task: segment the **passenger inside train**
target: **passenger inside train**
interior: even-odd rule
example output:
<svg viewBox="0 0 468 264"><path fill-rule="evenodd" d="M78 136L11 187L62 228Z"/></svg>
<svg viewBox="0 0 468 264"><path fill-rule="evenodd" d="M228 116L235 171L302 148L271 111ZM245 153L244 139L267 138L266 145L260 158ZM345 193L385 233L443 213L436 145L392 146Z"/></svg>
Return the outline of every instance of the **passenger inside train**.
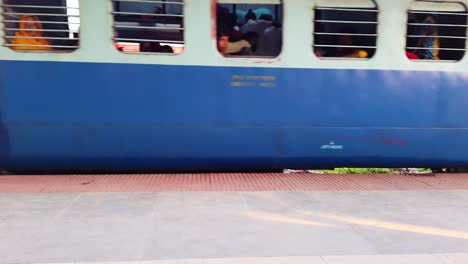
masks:
<svg viewBox="0 0 468 264"><path fill-rule="evenodd" d="M114 42L117 49L125 53L157 53L178 54L182 53L185 48L184 33L184 27L183 0L159 1L142 1L120 0L118 1L113 1L114 27Z"/></svg>
<svg viewBox="0 0 468 264"><path fill-rule="evenodd" d="M50 44L48 40L43 38L43 27L41 22L37 16L27 15L22 15L19 20L19 30L15 32L14 37L11 42L13 50L51 50Z"/></svg>
<svg viewBox="0 0 468 264"><path fill-rule="evenodd" d="M322 7L316 7L315 12L314 51L317 57L324 58L343 58L366 59L373 57L376 48L377 28L377 8L344 8Z"/></svg>
<svg viewBox="0 0 468 264"><path fill-rule="evenodd" d="M356 43L355 38L356 32L351 28L346 28L343 30L343 34L337 36L336 41L338 47L336 49L332 50L333 54L327 54L331 57L337 57L360 58L368 58L368 53L365 49L355 47Z"/></svg>
<svg viewBox="0 0 468 264"><path fill-rule="evenodd" d="M222 55L229 56L276 57L281 52L282 42L282 31L281 26L282 8L282 4L218 4L217 7L216 27L219 34L228 34L228 41L227 48L223 49L223 42L220 49L219 42L225 40L226 36L222 36L222 40L218 35L218 49Z"/></svg>
<svg viewBox="0 0 468 264"><path fill-rule="evenodd" d="M229 42L228 45L225 55L237 56L255 56L257 50L259 37L257 33L255 32L250 31L242 35L242 39L238 41L234 42Z"/></svg>
<svg viewBox="0 0 468 264"><path fill-rule="evenodd" d="M466 32L467 14L466 7L460 4L452 3L453 12L449 10L441 11L428 11L415 9L408 12L408 20L406 46L406 54L409 59L456 61L461 60L465 52Z"/></svg>
<svg viewBox="0 0 468 264"><path fill-rule="evenodd" d="M7 39L7 46L14 50L23 51L42 51L59 52L70 51L78 48L79 42L79 6L78 2L68 1L65 5L64 1L54 0L43 0L40 3L34 0L4 0L4 23L5 39Z"/></svg>
<svg viewBox="0 0 468 264"><path fill-rule="evenodd" d="M229 43L229 38L230 34L227 32L223 30L218 30L217 37L217 48L219 52L223 55L225 55L227 54L227 50Z"/></svg>
<svg viewBox="0 0 468 264"><path fill-rule="evenodd" d="M435 14L429 14L425 15L421 23L426 25L421 27L419 31L419 35L424 37L419 38L418 47L426 48L419 50L418 55L421 59L439 60L440 47L439 36L439 31L436 25L438 16Z"/></svg>

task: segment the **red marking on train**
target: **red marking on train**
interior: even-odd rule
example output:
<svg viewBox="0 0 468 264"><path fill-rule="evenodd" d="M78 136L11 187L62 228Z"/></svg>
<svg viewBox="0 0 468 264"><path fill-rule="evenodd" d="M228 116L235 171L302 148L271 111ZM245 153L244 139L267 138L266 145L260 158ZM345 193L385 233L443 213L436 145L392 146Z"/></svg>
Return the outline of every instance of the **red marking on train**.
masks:
<svg viewBox="0 0 468 264"><path fill-rule="evenodd" d="M140 174L118 175L79 175L57 176L0 176L0 192L11 193L50 193L73 192L173 192L250 191L376 191L408 190L453 190L457 189L468 190L468 174L434 174L429 177L415 177L414 175L390 174L355 175L316 174L300 173L292 174L270 173L227 173L223 174Z"/></svg>
<svg viewBox="0 0 468 264"><path fill-rule="evenodd" d="M332 137L334 138L342 140L358 141L373 142L378 142L391 145L399 145L404 146L408 145L408 142L402 139L389 137L371 138L361 138L342 136L338 136L340 137Z"/></svg>
<svg viewBox="0 0 468 264"><path fill-rule="evenodd" d="M398 145L407 145L408 143L404 140L396 138L385 137L381 139L382 142L387 144Z"/></svg>

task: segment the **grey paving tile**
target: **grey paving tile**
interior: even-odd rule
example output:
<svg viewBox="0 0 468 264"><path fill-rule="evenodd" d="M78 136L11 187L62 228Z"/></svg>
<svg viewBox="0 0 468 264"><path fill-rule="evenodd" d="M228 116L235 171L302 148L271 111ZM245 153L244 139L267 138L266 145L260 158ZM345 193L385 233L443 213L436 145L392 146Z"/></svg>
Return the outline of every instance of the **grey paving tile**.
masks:
<svg viewBox="0 0 468 264"><path fill-rule="evenodd" d="M457 196L459 200L460 203L458 204L464 204L462 205L468 206L467 204L468 202L468 190L454 190L452 191L448 191L452 194Z"/></svg>
<svg viewBox="0 0 468 264"><path fill-rule="evenodd" d="M464 264L468 263L468 254L442 254L436 256L445 264Z"/></svg>
<svg viewBox="0 0 468 264"><path fill-rule="evenodd" d="M141 261L137 263L139 264L203 264L205 263L204 259L173 259L171 260L161 260L145 261Z"/></svg>
<svg viewBox="0 0 468 264"><path fill-rule="evenodd" d="M405 212L414 208L453 208L458 207L463 208L467 208L465 204L461 204L457 202L458 200L457 196L446 192L438 193L440 192L362 192L315 193L311 192L306 194L313 202L303 203L302 206L324 207L344 213L349 212L368 214L372 214L376 210L380 211L384 215L396 215L393 213L396 209L399 212Z"/></svg>
<svg viewBox="0 0 468 264"><path fill-rule="evenodd" d="M146 232L145 228L148 224L146 219L140 219L136 218L132 221L124 221L117 219L88 219L68 220L59 222L46 226L29 227L30 234L26 228L21 233L22 226L18 226L16 231L4 237L0 238L2 243L8 243L4 250L0 255L6 255L7 262L26 262L30 263L45 262L99 261L112 261L133 260L138 259L139 248L142 246L142 236Z"/></svg>
<svg viewBox="0 0 468 264"><path fill-rule="evenodd" d="M72 264L141 264L141 262L139 261L109 261L111 262L105 261L107 262L75 262ZM58 264L62 264L60 263L55 263Z"/></svg>
<svg viewBox="0 0 468 264"><path fill-rule="evenodd" d="M237 192L168 192L166 193L160 193L158 197L158 207L163 209L186 208L216 208L241 209L243 205L242 200Z"/></svg>
<svg viewBox="0 0 468 264"><path fill-rule="evenodd" d="M335 225L329 226L325 223L317 223L301 218L288 207L278 209L271 205L268 211L260 211L261 206L250 206L245 210L222 208L191 208L158 214L158 223L163 224L146 243L147 247L143 259L174 258L178 257L187 258L213 258L246 257L289 255L344 254L357 250L371 254L376 252L374 248L345 225ZM269 200L269 194L259 194L258 198L253 196L247 198L260 202Z"/></svg>
<svg viewBox="0 0 468 264"><path fill-rule="evenodd" d="M468 240L461 238L454 238L449 235L444 236L443 232L427 233L424 229L441 229L447 233L460 232L468 234L468 224L465 219L468 211L459 206L452 207L457 197L453 195L448 198L439 193L432 198L427 193L415 192L366 192L364 193L341 193L334 195L330 193L321 194L317 193L309 193L305 196L310 196L310 200L303 202L300 207L305 208L304 213L312 216L318 213L342 216L356 219L352 221L341 220L349 225L368 242L374 245L379 252L384 254L419 253L417 254L451 252L466 252L468 248ZM405 202L401 203L401 200L413 200L409 205ZM406 196L396 201L397 195ZM328 219L340 222L339 218L333 219L333 217ZM446 199L442 204L438 199ZM434 203L437 205L426 206ZM420 196L417 200L414 196Z"/></svg>
<svg viewBox="0 0 468 264"><path fill-rule="evenodd" d="M253 264L251 263L260 264L325 264L321 257L298 257L293 256L289 257L276 257L254 258L235 258L213 259L206 259L202 262L205 264Z"/></svg>
<svg viewBox="0 0 468 264"><path fill-rule="evenodd" d="M445 264L436 257L432 255L372 255L370 256L324 256L323 259L326 264L377 264L413 264L417 263L432 264Z"/></svg>
<svg viewBox="0 0 468 264"><path fill-rule="evenodd" d="M50 262L46 262L48 263L42 262L40 263L33 263L36 264L76 264L73 262L60 263L54 262L56 263Z"/></svg>
<svg viewBox="0 0 468 264"><path fill-rule="evenodd" d="M405 232L377 229L355 227L356 232L364 237L369 243L373 244L380 254L434 254L449 253L468 252L468 241L463 239L448 238L444 237L429 235L417 234Z"/></svg>
<svg viewBox="0 0 468 264"><path fill-rule="evenodd" d="M62 263L54 263L50 262L46 263L44 262L40 262L42 263L33 263L36 264L76 264L72 262Z"/></svg>
<svg viewBox="0 0 468 264"><path fill-rule="evenodd" d="M424 195L424 199L421 199L420 204L413 202L409 204L400 200L395 200L395 192L373 192L371 193L341 193L336 195L311 193L306 196L311 196L309 200L300 203L295 203L295 206L302 208L306 211L333 214L340 214L352 217L356 217L374 220L378 220L440 228L463 230L468 230L468 222L464 218L468 210L461 206L457 205L456 197L452 195L453 200L446 201L445 205L432 205L433 200L437 200L441 197L437 194L434 198ZM415 193L409 192L396 192L400 195L408 197L419 196L420 192ZM448 215L454 216L450 220L446 219Z"/></svg>
<svg viewBox="0 0 468 264"><path fill-rule="evenodd" d="M0 210L0 263L15 262L125 261L129 262L136 261L198 261L202 259L229 261L260 257L259 261L283 261L282 256L309 256L332 255L336 256L390 254L439 254L468 252L468 239L463 238L468 231L468 210L465 202L466 192L458 191L437 192L305 192L191 193L111 193L62 195L0 195L0 206L8 210ZM424 228L440 228L443 234L434 235L402 229L385 227L381 222L395 226L402 225ZM334 217L325 217L323 215L353 217L355 221ZM460 236L443 236L444 231L455 233ZM458 262L465 261L464 255L457 255ZM437 255L435 259L450 261ZM392 261L401 261L396 256Z"/></svg>
<svg viewBox="0 0 468 264"><path fill-rule="evenodd" d="M157 199L158 194L154 193L85 193L81 195L79 200L74 203L70 209L63 213L62 217L74 219L77 218L123 218L146 217L151 215Z"/></svg>
<svg viewBox="0 0 468 264"><path fill-rule="evenodd" d="M3 195L0 199L0 218L0 222L7 223L29 222L32 218L35 222L49 221L61 212L80 196L80 194L11 194L7 195Z"/></svg>

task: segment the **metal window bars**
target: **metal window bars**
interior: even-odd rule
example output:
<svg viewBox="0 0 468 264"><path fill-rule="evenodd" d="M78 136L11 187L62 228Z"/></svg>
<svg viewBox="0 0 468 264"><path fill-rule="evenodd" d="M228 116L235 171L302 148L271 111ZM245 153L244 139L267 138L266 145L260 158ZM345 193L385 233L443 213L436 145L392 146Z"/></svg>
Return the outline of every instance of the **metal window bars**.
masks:
<svg viewBox="0 0 468 264"><path fill-rule="evenodd" d="M173 46L184 47L184 16L183 12L184 4L184 0L111 0L113 4L113 9L112 14L114 18L114 25L113 23L114 35L113 40L117 48L125 53L181 53L172 50ZM129 49L121 48L127 44L130 45ZM160 45L169 46L169 51Z"/></svg>
<svg viewBox="0 0 468 264"><path fill-rule="evenodd" d="M79 48L79 27L80 23L79 6L79 1L76 0L75 5L71 6L65 5L61 6L40 4L40 1L31 1L35 4L10 4L6 1L0 5L2 8L2 19L4 35L4 46L17 51L65 52L70 52Z"/></svg>
<svg viewBox="0 0 468 264"><path fill-rule="evenodd" d="M315 7L314 32L314 42L313 46L315 54L321 58L360 59L368 59L372 57L376 50L377 28L379 23L378 18L379 9L375 8L367 8L352 7L348 8L342 7ZM349 40L343 42L341 39L343 36Z"/></svg>
<svg viewBox="0 0 468 264"><path fill-rule="evenodd" d="M417 10L408 10L408 18L406 40L406 51L414 53L420 59L424 61L460 61L464 56L466 49L467 30L468 28L467 22L468 14L466 11L439 11ZM432 21L426 20L427 16L433 16ZM433 56L425 57L429 53L433 54ZM407 57L411 60L416 60L411 58Z"/></svg>

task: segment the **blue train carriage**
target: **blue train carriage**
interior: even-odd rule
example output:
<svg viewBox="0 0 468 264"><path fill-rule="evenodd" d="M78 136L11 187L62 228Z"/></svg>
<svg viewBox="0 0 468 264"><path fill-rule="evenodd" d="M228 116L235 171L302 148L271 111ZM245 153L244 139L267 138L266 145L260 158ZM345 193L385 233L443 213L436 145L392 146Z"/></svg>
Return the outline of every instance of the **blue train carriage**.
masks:
<svg viewBox="0 0 468 264"><path fill-rule="evenodd" d="M468 80L466 51L467 1L369 0L132 0L2 0L1 4L0 93L0 169L9 171L100 170L158 170L257 169L359 167L468 167L468 120L466 106L468 95Z"/></svg>

